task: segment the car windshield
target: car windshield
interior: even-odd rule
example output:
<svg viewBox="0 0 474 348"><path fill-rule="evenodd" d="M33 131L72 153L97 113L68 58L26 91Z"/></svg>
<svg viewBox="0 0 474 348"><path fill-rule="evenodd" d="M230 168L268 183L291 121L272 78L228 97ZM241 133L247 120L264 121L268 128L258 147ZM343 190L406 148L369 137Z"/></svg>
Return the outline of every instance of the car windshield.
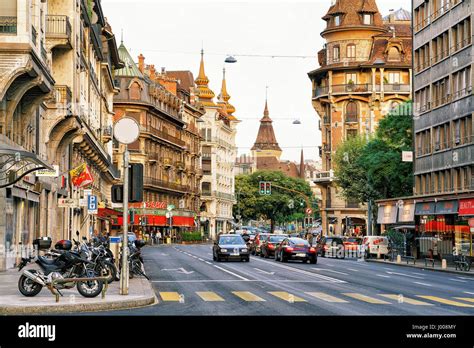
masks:
<svg viewBox="0 0 474 348"><path fill-rule="evenodd" d="M239 236L221 236L219 239L219 244L226 245L240 245L245 244L244 240Z"/></svg>
<svg viewBox="0 0 474 348"><path fill-rule="evenodd" d="M264 234L260 234L259 237L260 241L266 241L269 237L269 235Z"/></svg>
<svg viewBox="0 0 474 348"><path fill-rule="evenodd" d="M286 238L286 236L269 236L268 238L269 242L273 242L272 243L276 242L280 242Z"/></svg>
<svg viewBox="0 0 474 348"><path fill-rule="evenodd" d="M355 243L359 243L360 241L360 239L356 238L349 238L348 237L347 242Z"/></svg>
<svg viewBox="0 0 474 348"><path fill-rule="evenodd" d="M305 240L300 238L291 238L289 239L292 244L301 245L309 245L308 241Z"/></svg>

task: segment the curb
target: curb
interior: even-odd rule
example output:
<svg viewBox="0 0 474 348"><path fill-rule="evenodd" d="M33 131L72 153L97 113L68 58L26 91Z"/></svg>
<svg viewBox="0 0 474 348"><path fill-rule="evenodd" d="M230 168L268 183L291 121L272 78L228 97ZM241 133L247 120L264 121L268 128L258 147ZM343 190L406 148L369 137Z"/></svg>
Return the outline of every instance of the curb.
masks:
<svg viewBox="0 0 474 348"><path fill-rule="evenodd" d="M427 267L418 267L407 264L390 262L389 262L370 259L364 261L369 262L371 262L389 265L392 265L417 269L432 271L437 272L441 272L454 274L470 276L470 277L474 277L474 272L467 272L452 270L442 269L438 269Z"/></svg>
<svg viewBox="0 0 474 348"><path fill-rule="evenodd" d="M102 302L86 303L78 303L74 304L68 303L61 304L61 299L58 305L55 304L53 295L51 298L53 305L42 304L40 305L18 306L19 305L11 306L0 306L0 315L26 315L49 314L66 313L89 312L128 309L147 306L156 304L159 302L157 298L150 282L146 281L147 282L149 289L146 291L150 293L131 300L119 300L107 301L107 294ZM145 286L142 281L141 287Z"/></svg>

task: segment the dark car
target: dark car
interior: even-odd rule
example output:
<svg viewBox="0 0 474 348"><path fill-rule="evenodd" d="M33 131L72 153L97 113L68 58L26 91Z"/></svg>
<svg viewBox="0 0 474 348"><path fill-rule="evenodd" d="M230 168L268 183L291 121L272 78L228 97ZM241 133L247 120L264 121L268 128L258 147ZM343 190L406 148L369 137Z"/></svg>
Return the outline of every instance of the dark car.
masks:
<svg viewBox="0 0 474 348"><path fill-rule="evenodd" d="M270 234L267 239L263 242L260 248L260 256L263 257L267 258L272 257L274 256L275 250L278 244L288 237L287 235L276 235Z"/></svg>
<svg viewBox="0 0 474 348"><path fill-rule="evenodd" d="M277 247L275 251L275 261L287 262L289 260L300 260L304 262L309 262L313 264L317 264L317 257L316 248L309 245L308 241L301 238L293 237L285 238Z"/></svg>
<svg viewBox="0 0 474 348"><path fill-rule="evenodd" d="M229 260L236 259L242 261L249 261L249 250L244 240L241 235L235 234L224 234L219 236L218 240L214 243L213 250L213 261Z"/></svg>
<svg viewBox="0 0 474 348"><path fill-rule="evenodd" d="M259 255L261 251L261 247L262 245L268 238L271 234L269 233L257 233L252 244L252 246L251 251L252 255Z"/></svg>
<svg viewBox="0 0 474 348"><path fill-rule="evenodd" d="M330 236L321 238L319 251L320 249L321 256L325 257L329 257L344 258L345 251L343 239L342 237L336 237Z"/></svg>
<svg viewBox="0 0 474 348"><path fill-rule="evenodd" d="M357 255L360 253L362 241L362 238L358 237L344 237L343 241L345 252L353 255Z"/></svg>

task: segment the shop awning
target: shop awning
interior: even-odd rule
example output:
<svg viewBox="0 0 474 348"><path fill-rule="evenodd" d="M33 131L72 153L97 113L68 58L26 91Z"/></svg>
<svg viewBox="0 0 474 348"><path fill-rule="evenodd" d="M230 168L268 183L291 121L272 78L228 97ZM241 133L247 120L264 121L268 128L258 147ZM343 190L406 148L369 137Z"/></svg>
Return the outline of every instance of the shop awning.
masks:
<svg viewBox="0 0 474 348"><path fill-rule="evenodd" d="M172 220L173 224L173 226L188 227L195 227L195 221L193 217L185 216L173 216Z"/></svg>
<svg viewBox="0 0 474 348"><path fill-rule="evenodd" d="M472 199L464 199L459 201L459 213L458 211L459 216L474 216L474 198Z"/></svg>
<svg viewBox="0 0 474 348"><path fill-rule="evenodd" d="M378 211L378 216L377 223L380 224L392 224L396 223L397 215L397 207L394 205L380 205Z"/></svg>
<svg viewBox="0 0 474 348"><path fill-rule="evenodd" d="M398 222L401 223L414 222L415 210L415 204L411 203L407 204L408 203L404 203L404 204L399 206L398 211Z"/></svg>
<svg viewBox="0 0 474 348"><path fill-rule="evenodd" d="M394 230L399 230L406 229L415 230L416 226L414 225L399 225L392 227Z"/></svg>
<svg viewBox="0 0 474 348"><path fill-rule="evenodd" d="M436 203L436 207L435 212L436 215L453 214L457 214L458 212L458 201L456 200L450 200L448 201L441 201Z"/></svg>
<svg viewBox="0 0 474 348"><path fill-rule="evenodd" d="M421 203L416 203L415 210L415 215L434 215L435 213L435 202L419 202Z"/></svg>

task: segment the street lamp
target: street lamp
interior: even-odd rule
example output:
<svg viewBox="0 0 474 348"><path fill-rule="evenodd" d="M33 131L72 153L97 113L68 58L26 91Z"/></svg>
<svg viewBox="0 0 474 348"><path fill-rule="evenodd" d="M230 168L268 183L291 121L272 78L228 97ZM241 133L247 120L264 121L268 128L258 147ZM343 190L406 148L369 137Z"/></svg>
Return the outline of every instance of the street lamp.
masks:
<svg viewBox="0 0 474 348"><path fill-rule="evenodd" d="M225 60L225 63L236 63L237 61L238 60L234 57L230 55L228 55Z"/></svg>

